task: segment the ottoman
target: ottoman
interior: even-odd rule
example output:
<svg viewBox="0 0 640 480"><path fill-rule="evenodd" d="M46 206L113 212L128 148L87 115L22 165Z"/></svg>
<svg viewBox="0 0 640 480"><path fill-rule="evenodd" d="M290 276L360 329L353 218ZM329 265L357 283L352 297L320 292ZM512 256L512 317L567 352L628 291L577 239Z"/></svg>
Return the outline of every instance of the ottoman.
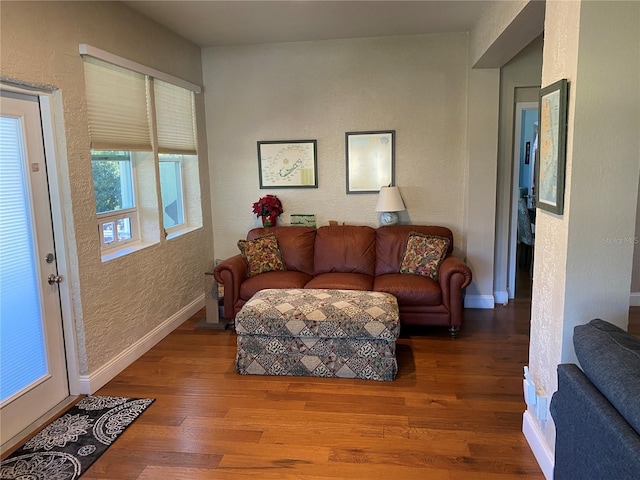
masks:
<svg viewBox="0 0 640 480"><path fill-rule="evenodd" d="M396 344L400 329L397 299L393 295L381 292L346 290L300 289L266 289L258 292L245 304L236 316L235 325L237 340L236 371L241 374L274 375L357 378L392 382L397 373Z"/></svg>

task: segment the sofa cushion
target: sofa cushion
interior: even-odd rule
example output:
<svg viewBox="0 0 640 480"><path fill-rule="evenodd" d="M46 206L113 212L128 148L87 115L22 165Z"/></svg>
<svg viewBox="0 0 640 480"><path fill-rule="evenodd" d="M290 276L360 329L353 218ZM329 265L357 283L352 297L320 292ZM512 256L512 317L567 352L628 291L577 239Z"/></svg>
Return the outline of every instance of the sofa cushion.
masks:
<svg viewBox="0 0 640 480"><path fill-rule="evenodd" d="M442 292L439 283L428 277L424 276L395 273L390 274L375 276L373 290L388 293L394 295L398 300L399 304L404 305L412 305L435 306L442 304Z"/></svg>
<svg viewBox="0 0 640 480"><path fill-rule="evenodd" d="M619 412L639 435L640 433L640 340L616 326L600 319L595 319L585 325L575 326L573 339L576 354L581 367L590 380Z"/></svg>
<svg viewBox="0 0 640 480"><path fill-rule="evenodd" d="M331 272L322 274L316 276L305 285L305 289L325 289L348 290L358 290L369 291L373 290L373 286L374 278L369 275L358 273Z"/></svg>
<svg viewBox="0 0 640 480"><path fill-rule="evenodd" d="M376 229L376 275L380 275L394 273L398 273L406 248L408 237L411 232L417 232L422 234L448 238L450 242L447 255L451 255L453 251L453 234L449 228L437 226L413 225L392 225L390 226L382 226Z"/></svg>
<svg viewBox="0 0 640 480"><path fill-rule="evenodd" d="M411 232L408 237L406 249L404 256L399 269L400 273L426 276L437 281L439 268L447 253L449 245L449 241L447 238L427 235L415 232Z"/></svg>
<svg viewBox="0 0 640 480"><path fill-rule="evenodd" d="M366 226L325 226L317 229L314 256L314 275L332 272L357 273L373 276L375 272L376 258L376 232L373 228Z"/></svg>
<svg viewBox="0 0 640 480"><path fill-rule="evenodd" d="M269 234L252 240L239 240L237 244L247 264L247 276L252 277L266 272L282 270L286 269L278 243L276 236L273 234Z"/></svg>
<svg viewBox="0 0 640 480"><path fill-rule="evenodd" d="M314 272L314 246L316 234L316 230L309 227L290 226L292 227L285 227L258 228L250 230L247 235L247 239L251 240L269 233L272 233L276 235L282 256L287 270L292 270L302 272L312 276Z"/></svg>
<svg viewBox="0 0 640 480"><path fill-rule="evenodd" d="M271 271L246 279L240 286L240 290L239 295L241 299L246 301L259 291L270 288L280 289L303 288L309 281L312 277L302 272L292 271Z"/></svg>

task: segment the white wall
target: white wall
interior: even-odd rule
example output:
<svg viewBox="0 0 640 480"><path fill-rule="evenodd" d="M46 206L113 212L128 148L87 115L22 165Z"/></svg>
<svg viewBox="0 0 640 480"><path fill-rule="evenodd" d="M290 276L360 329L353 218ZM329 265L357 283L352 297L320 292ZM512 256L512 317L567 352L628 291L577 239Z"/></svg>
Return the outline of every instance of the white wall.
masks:
<svg viewBox="0 0 640 480"><path fill-rule="evenodd" d="M636 220L635 237L632 239L635 244L633 260L633 271L631 289L631 304L635 306L640 306L640 184L639 189L636 216Z"/></svg>
<svg viewBox="0 0 640 480"><path fill-rule="evenodd" d="M496 130L498 123L499 103L499 81L500 71L496 69L471 70L469 77L468 102L468 175L466 223L467 261L474 275L474 282L466 289L465 304L466 308L493 308L495 303L493 291L494 275L494 256L496 211L495 206L498 136Z"/></svg>
<svg viewBox="0 0 640 480"><path fill-rule="evenodd" d="M508 283L509 236L510 228L513 179L513 144L514 104L516 100L516 89L524 87L539 87L541 77L543 40L541 35L501 69L500 96L500 122L498 156L496 218L496 250L494 270L494 289L497 298L505 301L508 297L507 289ZM537 95L531 100L537 102Z"/></svg>
<svg viewBox="0 0 640 480"><path fill-rule="evenodd" d="M640 145L638 139L640 128L640 93L637 88L640 75L640 4L633 2L551 2L547 4L542 82L544 86L566 77L570 82L565 203L564 215L560 216L539 210L537 217L529 368L536 385L550 396L557 388L556 366L559 362L576 362L572 341L573 327L599 317L625 328L628 323L628 295L632 269L633 247L631 242L617 240L634 237L640 166ZM549 450L553 448L555 436L552 420L537 425Z"/></svg>
<svg viewBox="0 0 640 480"><path fill-rule="evenodd" d="M102 262L96 221L84 87L83 63L78 51L78 44L85 43L198 84L202 83L201 59L199 48L118 2L10 2L2 4L1 29L2 57L1 72L3 79L54 92L63 206L65 211L65 226L68 242L69 266L74 322L78 338L80 374L89 378L137 343L164 322L200 298L203 293L203 275L212 260L212 243L203 98L197 97L196 106L199 125L200 172L204 228L169 241L162 240L154 246L106 263Z"/></svg>
<svg viewBox="0 0 640 480"><path fill-rule="evenodd" d="M465 212L469 186L467 140L469 129L488 129L490 139L497 135L497 105L480 102L475 119L487 114L496 121L467 127L469 68L467 34L439 34L433 35L292 43L203 49L203 62L213 205L214 236L216 257L224 258L237 253L236 243L254 223L250 205L266 193L275 193L282 200L285 212L281 218L286 225L291 213L311 213L316 215L318 225L326 225L330 219L353 224L377 226L376 195L346 195L344 133L350 131L396 129L396 184L400 187L407 209L401 216L401 223L446 225L453 230L457 252L465 256ZM318 139L318 189L260 190L258 181L257 140ZM498 75L494 74L490 80L481 80L474 89L479 97L488 92L488 98L497 98ZM485 197L474 198L489 212L493 211L493 191ZM495 147L488 157L495 163ZM493 247L490 241L487 249L491 257ZM483 145L480 157L487 157Z"/></svg>
<svg viewBox="0 0 640 480"><path fill-rule="evenodd" d="M543 31L545 2L537 0L509 0L511 1L487 2L480 17L470 34L471 40L471 63L476 68L500 68L508 62L517 54L535 39Z"/></svg>
<svg viewBox="0 0 640 480"><path fill-rule="evenodd" d="M634 305L640 306L640 185L639 187L638 207L636 214L636 229L634 241L636 245L635 247L633 261L633 268L632 287L631 289L637 297L637 301Z"/></svg>

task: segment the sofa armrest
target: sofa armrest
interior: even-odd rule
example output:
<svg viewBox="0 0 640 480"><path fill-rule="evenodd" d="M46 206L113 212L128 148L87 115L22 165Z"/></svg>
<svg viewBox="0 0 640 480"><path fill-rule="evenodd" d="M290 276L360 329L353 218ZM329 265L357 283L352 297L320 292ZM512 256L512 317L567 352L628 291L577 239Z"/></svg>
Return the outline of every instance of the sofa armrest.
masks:
<svg viewBox="0 0 640 480"><path fill-rule="evenodd" d="M447 256L441 264L439 271L439 279L444 304L451 314L451 325L460 327L462 321L463 301L462 290L468 286L472 280L472 273L470 268L460 258L453 256Z"/></svg>
<svg viewBox="0 0 640 480"><path fill-rule="evenodd" d="M555 425L556 433L554 479L559 480L608 479L640 479L640 437L611 404L589 380L585 374L574 364L559 364L558 369L558 390L552 397L550 409Z"/></svg>
<svg viewBox="0 0 640 480"><path fill-rule="evenodd" d="M242 283L247 277L247 268L246 263L242 256L238 254L223 261L214 267L214 278L224 286L224 313L226 318L235 318L234 309L235 305L239 299L240 293L240 287Z"/></svg>
<svg viewBox="0 0 640 480"><path fill-rule="evenodd" d="M464 277L459 279L455 282L460 284L455 286L460 289L466 288L472 282L472 274L471 270L467 264L457 257L450 255L445 258L442 263L439 270L439 278L441 286L444 290L446 284L451 284L454 280L451 278L457 273L461 274Z"/></svg>

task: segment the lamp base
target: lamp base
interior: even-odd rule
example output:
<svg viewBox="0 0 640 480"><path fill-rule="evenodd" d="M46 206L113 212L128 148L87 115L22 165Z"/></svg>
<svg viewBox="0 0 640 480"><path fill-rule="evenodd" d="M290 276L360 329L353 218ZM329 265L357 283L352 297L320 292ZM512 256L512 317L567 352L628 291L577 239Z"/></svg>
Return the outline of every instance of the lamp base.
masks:
<svg viewBox="0 0 640 480"><path fill-rule="evenodd" d="M398 223L399 219L399 215L395 212L382 212L380 215L379 220L381 225L394 225Z"/></svg>

